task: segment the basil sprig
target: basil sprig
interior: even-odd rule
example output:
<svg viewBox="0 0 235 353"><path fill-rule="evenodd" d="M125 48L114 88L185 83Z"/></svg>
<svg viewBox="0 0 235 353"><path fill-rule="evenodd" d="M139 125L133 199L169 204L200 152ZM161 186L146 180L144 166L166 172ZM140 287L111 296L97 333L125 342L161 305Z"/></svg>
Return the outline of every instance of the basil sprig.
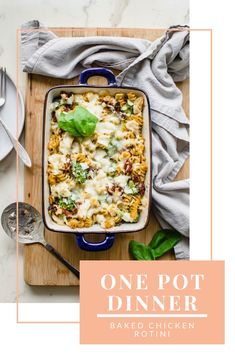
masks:
<svg viewBox="0 0 235 353"><path fill-rule="evenodd" d="M96 116L83 107L79 106L74 109L74 110L67 113L62 112L59 117L58 125L60 129L67 132L71 135L75 137L78 136L83 137L87 137L91 136L94 132L96 127L96 124L98 120Z"/></svg>
<svg viewBox="0 0 235 353"><path fill-rule="evenodd" d="M155 260L159 258L174 247L182 238L181 234L175 230L164 229L155 233L152 239L148 245L138 242L132 239L129 244L129 250L134 259L139 260Z"/></svg>

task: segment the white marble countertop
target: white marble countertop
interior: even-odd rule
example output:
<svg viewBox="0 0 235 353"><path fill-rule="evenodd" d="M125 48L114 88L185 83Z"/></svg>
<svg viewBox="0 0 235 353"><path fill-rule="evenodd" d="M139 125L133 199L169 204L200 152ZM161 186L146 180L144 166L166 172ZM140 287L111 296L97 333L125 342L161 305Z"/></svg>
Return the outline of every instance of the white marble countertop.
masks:
<svg viewBox="0 0 235 353"><path fill-rule="evenodd" d="M4 0L0 0L0 31L1 35L0 44L0 66L6 66L7 70L14 80L16 76L16 29L29 20L37 19L49 27L124 27L144 27L167 28L168 26L180 24L188 24L189 20L189 0L78 0L20 0L22 1L14 0L8 1ZM0 225L0 281L1 285L0 294L0 302L15 302L16 284L16 252L15 243L5 236ZM23 278L23 249L20 245L20 302L77 302L79 298L77 288L69 287L65 288L59 287L31 287L25 284ZM0 212L10 203L15 201L16 187L15 153L13 151L4 161L0 162L0 183L1 187ZM23 201L23 180L24 176L22 164L21 164L19 175L20 182L19 199ZM24 92L24 75L22 74L20 85L23 94ZM23 135L21 139L23 143Z"/></svg>

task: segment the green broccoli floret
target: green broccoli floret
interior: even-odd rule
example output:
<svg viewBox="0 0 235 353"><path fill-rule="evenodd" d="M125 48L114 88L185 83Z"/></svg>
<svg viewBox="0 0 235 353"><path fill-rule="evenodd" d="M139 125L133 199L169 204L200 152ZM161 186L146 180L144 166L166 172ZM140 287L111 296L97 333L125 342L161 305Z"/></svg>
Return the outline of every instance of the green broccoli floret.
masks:
<svg viewBox="0 0 235 353"><path fill-rule="evenodd" d="M82 164L77 162L73 162L72 167L72 174L76 182L80 184L84 183L87 177L88 173L88 168L84 168Z"/></svg>
<svg viewBox="0 0 235 353"><path fill-rule="evenodd" d="M71 198L60 198L58 203L60 207L66 209L70 211L72 211L76 206L75 200L74 200Z"/></svg>

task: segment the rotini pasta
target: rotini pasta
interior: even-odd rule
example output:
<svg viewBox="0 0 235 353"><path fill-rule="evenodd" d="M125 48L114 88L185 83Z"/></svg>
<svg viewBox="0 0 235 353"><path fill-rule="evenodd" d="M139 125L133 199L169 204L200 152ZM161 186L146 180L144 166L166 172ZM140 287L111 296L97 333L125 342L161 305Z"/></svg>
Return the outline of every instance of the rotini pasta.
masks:
<svg viewBox="0 0 235 353"><path fill-rule="evenodd" d="M48 165L47 169L49 189L49 213L54 222L61 225L66 225L73 229L88 228L98 223L102 228L108 229L123 223L129 223L138 222L139 216L143 207L145 190L145 177L148 170L145 155L145 144L142 132L144 99L133 92L126 93L121 92L111 96L105 92L99 95L92 92L80 94L61 92L60 96L51 105L51 133L48 145ZM61 114L65 117L69 112L73 111L78 107L83 107L98 118L94 133L87 137L76 136L59 128L59 121Z"/></svg>

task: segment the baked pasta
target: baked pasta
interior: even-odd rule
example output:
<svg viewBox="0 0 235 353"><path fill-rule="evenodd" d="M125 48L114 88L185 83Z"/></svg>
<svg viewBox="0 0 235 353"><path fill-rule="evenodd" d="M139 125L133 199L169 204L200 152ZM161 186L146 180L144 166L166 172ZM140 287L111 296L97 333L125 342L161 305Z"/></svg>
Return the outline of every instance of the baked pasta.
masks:
<svg viewBox="0 0 235 353"><path fill-rule="evenodd" d="M145 142L142 134L144 98L130 91L126 94L122 92L112 95L104 92L100 94L89 92L80 94L61 92L60 96L55 99L50 107L51 116L50 137L48 145L48 163L47 170L49 189L49 213L54 222L60 225L66 225L73 229L93 226L97 224L106 229L119 225L124 222L130 223L138 222L141 211L146 206L145 193L145 178L147 171L147 165L145 155Z"/></svg>

